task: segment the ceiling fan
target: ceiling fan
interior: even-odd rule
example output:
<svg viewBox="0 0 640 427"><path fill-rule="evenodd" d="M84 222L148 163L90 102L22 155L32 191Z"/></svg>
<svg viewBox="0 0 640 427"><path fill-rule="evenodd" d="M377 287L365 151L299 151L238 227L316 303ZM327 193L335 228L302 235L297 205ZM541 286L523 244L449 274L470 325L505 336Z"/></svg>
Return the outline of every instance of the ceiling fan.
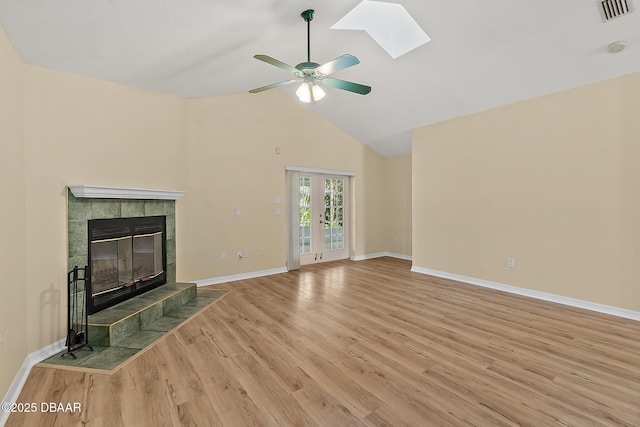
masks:
<svg viewBox="0 0 640 427"><path fill-rule="evenodd" d="M255 55L254 58L283 69L293 74L294 78L254 89L248 92L256 93L296 83L302 82L296 93L300 100L308 103L318 101L324 97L325 93L319 85L319 83L332 87L363 95L369 94L371 87L357 83L336 79L329 75L359 63L358 59L352 55L346 54L322 65L310 61L310 23L313 18L314 10L309 8L300 14L307 23L307 61L298 64L294 67L283 62L266 55Z"/></svg>

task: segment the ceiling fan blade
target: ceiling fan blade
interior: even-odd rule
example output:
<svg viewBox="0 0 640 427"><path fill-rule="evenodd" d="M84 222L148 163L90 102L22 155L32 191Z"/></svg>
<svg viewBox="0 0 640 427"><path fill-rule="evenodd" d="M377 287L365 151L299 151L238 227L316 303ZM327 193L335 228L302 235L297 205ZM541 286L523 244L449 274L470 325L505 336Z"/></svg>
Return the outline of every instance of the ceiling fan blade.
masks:
<svg viewBox="0 0 640 427"><path fill-rule="evenodd" d="M336 88L352 92L363 95L365 95L371 92L371 87L352 82L337 79L328 77L321 80L325 85Z"/></svg>
<svg viewBox="0 0 640 427"><path fill-rule="evenodd" d="M329 75L341 70L356 65L360 62L356 57L349 54L345 54L335 59L316 68L315 71L316 71L324 75Z"/></svg>
<svg viewBox="0 0 640 427"><path fill-rule="evenodd" d="M277 88L291 84L295 83L301 80L297 79L292 79L290 80L283 81L254 89L250 90L249 93L257 93L271 89Z"/></svg>
<svg viewBox="0 0 640 427"><path fill-rule="evenodd" d="M300 70L296 69L296 68L276 59L266 55L254 55L254 58L267 63L283 69L297 75L301 73Z"/></svg>

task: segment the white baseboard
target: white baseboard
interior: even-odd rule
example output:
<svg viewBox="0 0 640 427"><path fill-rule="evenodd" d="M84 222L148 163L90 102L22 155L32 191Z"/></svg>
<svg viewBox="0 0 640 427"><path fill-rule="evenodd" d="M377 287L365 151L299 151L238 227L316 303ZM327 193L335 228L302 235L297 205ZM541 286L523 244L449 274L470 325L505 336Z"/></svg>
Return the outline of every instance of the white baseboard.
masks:
<svg viewBox="0 0 640 427"><path fill-rule="evenodd" d="M197 287L220 284L235 281L248 279L283 273L289 272L288 271L285 266L280 268L244 273L233 275L210 278L195 281ZM350 260L357 261L382 257L386 256L411 261L413 257L406 255L387 252L376 253L351 257Z"/></svg>
<svg viewBox="0 0 640 427"><path fill-rule="evenodd" d="M62 339L45 347L35 351L26 356L24 361L2 401L4 403L15 403L27 379L31 369L35 364L64 350L66 339ZM4 426L10 414L9 412L0 411L0 426Z"/></svg>
<svg viewBox="0 0 640 427"><path fill-rule="evenodd" d="M349 259L352 261L360 261L364 260L377 258L382 257L389 257L406 260L410 261L412 260L412 256L401 254L394 253L390 252L381 252L377 253L369 254L354 256Z"/></svg>
<svg viewBox="0 0 640 427"><path fill-rule="evenodd" d="M410 271L419 273L457 281L465 283L493 289L546 301L557 303L569 306L611 315L636 321L640 321L640 312L620 308L558 295L533 290L470 277L421 267L413 266Z"/></svg>
<svg viewBox="0 0 640 427"><path fill-rule="evenodd" d="M266 276L288 272L284 266L279 268L271 269L238 274L234 275L224 276L206 279L199 280L195 281L197 287L220 284L235 281L248 279Z"/></svg>
<svg viewBox="0 0 640 427"><path fill-rule="evenodd" d="M386 256L386 252L379 252L379 253L360 255L350 257L351 262L352 261L360 261L364 260L377 258Z"/></svg>
<svg viewBox="0 0 640 427"><path fill-rule="evenodd" d="M401 254L390 252L386 252L386 256L394 258L399 259L410 261L412 261L412 256L408 255Z"/></svg>

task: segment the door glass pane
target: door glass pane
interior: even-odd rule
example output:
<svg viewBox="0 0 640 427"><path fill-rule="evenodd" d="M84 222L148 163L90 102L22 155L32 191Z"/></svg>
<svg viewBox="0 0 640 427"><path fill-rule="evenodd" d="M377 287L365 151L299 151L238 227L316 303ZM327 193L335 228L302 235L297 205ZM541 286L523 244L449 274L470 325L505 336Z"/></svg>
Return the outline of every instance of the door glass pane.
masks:
<svg viewBox="0 0 640 427"><path fill-rule="evenodd" d="M311 177L300 177L300 234L299 232L300 240L300 254L306 254L311 253L311 241L312 237L311 228L311 210L312 206L311 197Z"/></svg>
<svg viewBox="0 0 640 427"><path fill-rule="evenodd" d="M332 239L332 249L335 250L344 248L343 231L342 224L340 224L340 227L333 230Z"/></svg>
<svg viewBox="0 0 640 427"><path fill-rule="evenodd" d="M343 225L344 179L337 179L325 178L325 211L324 215L325 223L324 222L325 232L324 241L325 251L340 250L344 248Z"/></svg>

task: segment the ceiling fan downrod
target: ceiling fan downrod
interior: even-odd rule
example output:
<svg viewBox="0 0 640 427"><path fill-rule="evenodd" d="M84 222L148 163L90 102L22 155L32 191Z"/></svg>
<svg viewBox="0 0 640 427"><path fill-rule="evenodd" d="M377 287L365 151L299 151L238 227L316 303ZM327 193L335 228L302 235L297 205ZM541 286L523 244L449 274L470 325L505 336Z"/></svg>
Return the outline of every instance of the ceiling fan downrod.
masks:
<svg viewBox="0 0 640 427"><path fill-rule="evenodd" d="M301 17L307 22L307 51L308 53L307 58L307 62L310 62L310 23L313 18L314 11L313 9L310 9L306 10L301 13Z"/></svg>

